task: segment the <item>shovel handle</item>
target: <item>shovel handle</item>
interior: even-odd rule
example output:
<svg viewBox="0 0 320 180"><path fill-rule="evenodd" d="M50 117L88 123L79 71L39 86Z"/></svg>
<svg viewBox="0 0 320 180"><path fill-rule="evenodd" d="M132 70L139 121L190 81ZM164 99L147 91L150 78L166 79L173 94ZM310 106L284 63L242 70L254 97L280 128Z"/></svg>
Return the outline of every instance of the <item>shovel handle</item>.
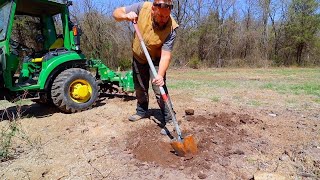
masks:
<svg viewBox="0 0 320 180"><path fill-rule="evenodd" d="M159 86L160 92L162 97L165 102L170 113L172 117L173 122L178 135L178 140L181 141L182 141L182 136L178 123L176 119L175 114L173 111L173 109L167 94L162 86ZM156 77L158 73L157 72L151 58L149 53L143 40L143 38L139 30L138 26L136 22L133 22L133 25L137 36L140 41L141 45L148 62L150 68L154 77Z"/></svg>
<svg viewBox="0 0 320 180"><path fill-rule="evenodd" d="M151 70L154 77L156 77L158 73L157 72L154 66L151 58L149 53L143 40L143 38L139 30L137 23L133 22L133 25L137 36L140 41L142 47L146 57ZM162 96L164 99L164 100L168 99L167 95L166 94L163 87L160 87L160 92Z"/></svg>

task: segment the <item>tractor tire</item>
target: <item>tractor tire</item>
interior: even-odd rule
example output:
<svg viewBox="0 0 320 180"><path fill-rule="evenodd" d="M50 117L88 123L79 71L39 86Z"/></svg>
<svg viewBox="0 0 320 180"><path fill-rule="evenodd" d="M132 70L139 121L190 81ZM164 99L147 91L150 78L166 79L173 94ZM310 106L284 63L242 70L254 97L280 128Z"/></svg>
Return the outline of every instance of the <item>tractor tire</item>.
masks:
<svg viewBox="0 0 320 180"><path fill-rule="evenodd" d="M62 111L66 113L73 113L89 109L94 105L99 95L99 88L95 77L91 73L86 70L79 68L72 68L64 71L59 74L54 81L51 88L51 97L54 104L56 106Z"/></svg>

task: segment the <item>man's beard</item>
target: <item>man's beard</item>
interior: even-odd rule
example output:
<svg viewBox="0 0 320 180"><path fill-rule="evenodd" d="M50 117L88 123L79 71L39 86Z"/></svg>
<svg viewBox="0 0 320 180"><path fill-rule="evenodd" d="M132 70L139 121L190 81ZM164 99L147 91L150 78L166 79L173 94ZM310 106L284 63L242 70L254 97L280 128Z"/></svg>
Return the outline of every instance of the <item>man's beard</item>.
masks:
<svg viewBox="0 0 320 180"><path fill-rule="evenodd" d="M152 25L154 29L159 30L164 30L169 22L169 19L165 24L161 25L157 22L156 22L154 17L152 17Z"/></svg>

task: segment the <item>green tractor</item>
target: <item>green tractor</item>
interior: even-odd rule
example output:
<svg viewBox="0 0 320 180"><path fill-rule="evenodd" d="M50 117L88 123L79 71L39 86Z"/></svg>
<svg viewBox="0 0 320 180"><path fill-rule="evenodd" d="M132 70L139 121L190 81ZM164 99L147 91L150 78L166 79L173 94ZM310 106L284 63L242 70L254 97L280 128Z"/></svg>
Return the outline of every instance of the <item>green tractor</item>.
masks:
<svg viewBox="0 0 320 180"><path fill-rule="evenodd" d="M126 93L131 93L134 91L133 84L132 72L115 72L108 68L101 60L93 59L87 59L80 49L80 40L81 30L78 25L70 21L69 8L72 4L72 1L58 0L0 0L0 100L13 100L23 96L23 98L29 98L35 102L56 105L62 112L71 113L81 111L91 108L96 102L101 91L112 91L116 89ZM29 41L20 42L28 33L20 29L17 30L13 29L21 23L21 16L30 20L36 24L24 29L37 35L29 37ZM31 47L30 39L35 39L36 44ZM30 23L25 21L26 24Z"/></svg>

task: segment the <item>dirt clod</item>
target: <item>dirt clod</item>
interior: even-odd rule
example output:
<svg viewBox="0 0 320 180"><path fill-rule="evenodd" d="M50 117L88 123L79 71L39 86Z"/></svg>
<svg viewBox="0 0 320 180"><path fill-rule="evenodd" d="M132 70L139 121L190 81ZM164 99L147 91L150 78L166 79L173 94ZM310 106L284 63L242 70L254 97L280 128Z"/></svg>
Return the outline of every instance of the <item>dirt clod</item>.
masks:
<svg viewBox="0 0 320 180"><path fill-rule="evenodd" d="M49 172L49 170L45 170L41 175L43 177L45 177Z"/></svg>
<svg viewBox="0 0 320 180"><path fill-rule="evenodd" d="M192 109L186 109L185 112L186 115L194 115L194 110Z"/></svg>
<svg viewBox="0 0 320 180"><path fill-rule="evenodd" d="M199 179L206 179L207 177L207 175L201 172L198 174Z"/></svg>

